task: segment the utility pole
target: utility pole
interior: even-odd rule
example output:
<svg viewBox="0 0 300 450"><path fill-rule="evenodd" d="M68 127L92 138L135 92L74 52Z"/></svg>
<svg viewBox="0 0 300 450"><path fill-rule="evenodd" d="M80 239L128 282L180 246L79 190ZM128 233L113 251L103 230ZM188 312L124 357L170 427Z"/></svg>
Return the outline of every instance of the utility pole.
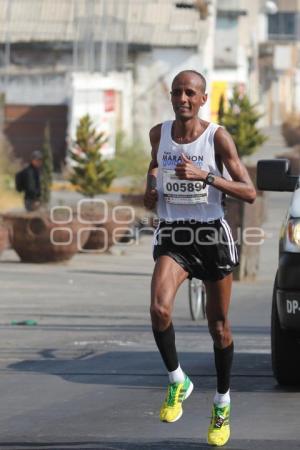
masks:
<svg viewBox="0 0 300 450"><path fill-rule="evenodd" d="M5 90L8 90L9 78L10 59L11 53L11 44L10 40L11 38L10 33L11 11L13 0L6 2L6 11L5 16L6 20L5 41L4 61L5 69Z"/></svg>
<svg viewBox="0 0 300 450"><path fill-rule="evenodd" d="M198 51L201 56L203 63L203 69L202 67L203 74L207 79L208 83L207 84L208 100L202 109L202 117L206 119L210 120L210 92L214 67L214 48L215 34L216 20L217 0L211 0L208 6L208 10L206 18L207 26L207 32L204 46L199 44Z"/></svg>
<svg viewBox="0 0 300 450"><path fill-rule="evenodd" d="M102 29L101 38L101 58L100 69L102 74L106 76L107 66L107 33L108 29L107 18L107 9L106 0L102 0L102 10L101 31Z"/></svg>

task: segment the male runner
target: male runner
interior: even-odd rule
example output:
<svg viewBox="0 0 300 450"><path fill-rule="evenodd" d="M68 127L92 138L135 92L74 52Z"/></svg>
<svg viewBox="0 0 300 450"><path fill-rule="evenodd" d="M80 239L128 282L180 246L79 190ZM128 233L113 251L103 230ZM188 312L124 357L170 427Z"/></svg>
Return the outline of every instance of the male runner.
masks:
<svg viewBox="0 0 300 450"><path fill-rule="evenodd" d="M232 268L238 264L236 250L229 227L223 216L222 197L227 194L251 203L255 200L256 192L245 167L239 159L233 140L224 129L213 123L209 123L197 117L199 110L205 103L207 99L205 78L197 71L187 70L178 74L172 82L171 100L176 120L162 123L151 129L150 138L152 149L152 159L149 166L147 184L144 200L145 207L152 209L157 205L159 225L155 233L154 249L153 254L155 262L151 288L151 316L154 338L168 372L169 380L167 394L160 411L160 420L167 422L174 422L182 416L182 402L189 396L193 389L192 382L182 369L178 361L175 343L175 334L172 322L172 312L176 292L185 279L192 277L204 280L207 293L207 316L209 330L213 340L216 372L217 376L217 388L213 403L211 422L208 429L208 444L222 446L229 440L230 432L229 420L230 410L230 375L233 356L233 341L227 316L230 302L232 282ZM222 175L223 164L233 180L225 179Z"/></svg>

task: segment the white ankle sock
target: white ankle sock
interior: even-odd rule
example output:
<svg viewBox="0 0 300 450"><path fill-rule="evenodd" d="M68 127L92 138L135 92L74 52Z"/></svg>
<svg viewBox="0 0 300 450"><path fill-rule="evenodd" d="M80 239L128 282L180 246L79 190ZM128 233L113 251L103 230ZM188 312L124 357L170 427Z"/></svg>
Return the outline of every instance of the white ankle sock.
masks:
<svg viewBox="0 0 300 450"><path fill-rule="evenodd" d="M225 394L221 394L216 391L216 393L214 399L214 404L219 406L223 407L229 404L230 404L230 390L228 390Z"/></svg>
<svg viewBox="0 0 300 450"><path fill-rule="evenodd" d="M170 383L183 383L185 379L185 375L180 366L180 364L177 369L173 371L169 372L168 373Z"/></svg>

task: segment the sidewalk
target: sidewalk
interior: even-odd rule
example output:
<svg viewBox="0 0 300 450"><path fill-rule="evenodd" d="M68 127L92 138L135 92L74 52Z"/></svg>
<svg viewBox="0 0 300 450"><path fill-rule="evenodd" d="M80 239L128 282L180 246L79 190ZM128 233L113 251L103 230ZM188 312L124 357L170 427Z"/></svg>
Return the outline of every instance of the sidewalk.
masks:
<svg viewBox="0 0 300 450"><path fill-rule="evenodd" d="M262 130L263 133L268 136L268 140L262 145L260 149L251 156L247 157L246 161L252 164L256 164L259 159L271 159L277 157L275 156L291 149L286 146L285 142L281 134L279 127L275 126L270 126Z"/></svg>

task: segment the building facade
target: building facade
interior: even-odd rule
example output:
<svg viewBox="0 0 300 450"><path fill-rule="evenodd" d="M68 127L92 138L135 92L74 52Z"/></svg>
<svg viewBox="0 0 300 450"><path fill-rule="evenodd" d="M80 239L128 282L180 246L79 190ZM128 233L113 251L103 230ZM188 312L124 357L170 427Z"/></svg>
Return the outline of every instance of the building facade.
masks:
<svg viewBox="0 0 300 450"><path fill-rule="evenodd" d="M110 127L122 130L130 137L142 139L147 147L149 128L159 121L171 116L169 97L170 80L182 68L192 68L210 74L211 64L206 50L210 16L206 0L184 0L180 2L173 0L83 0L0 0L0 90L5 96L5 131L15 150L16 156L26 159L31 151L41 146L46 121L50 124L52 145L57 170L64 161L67 143L74 134L74 110L93 111L97 116L97 106L99 102L99 122L106 122L109 115ZM80 98L80 108L74 108L75 95L74 86L80 86L81 91L76 93L76 99ZM114 97L114 111L106 111L106 101ZM81 83L85 78L87 88L85 93ZM91 91L91 85L98 86L99 92Z"/></svg>
<svg viewBox="0 0 300 450"><path fill-rule="evenodd" d="M215 50L214 71L212 84L214 95L211 108L213 117L217 115L218 101L221 95L230 97L233 86L239 85L246 90L253 102L257 103L258 108L263 115L261 125L279 125L292 113L300 113L300 95L299 52L300 30L300 0L218 0L215 40Z"/></svg>

